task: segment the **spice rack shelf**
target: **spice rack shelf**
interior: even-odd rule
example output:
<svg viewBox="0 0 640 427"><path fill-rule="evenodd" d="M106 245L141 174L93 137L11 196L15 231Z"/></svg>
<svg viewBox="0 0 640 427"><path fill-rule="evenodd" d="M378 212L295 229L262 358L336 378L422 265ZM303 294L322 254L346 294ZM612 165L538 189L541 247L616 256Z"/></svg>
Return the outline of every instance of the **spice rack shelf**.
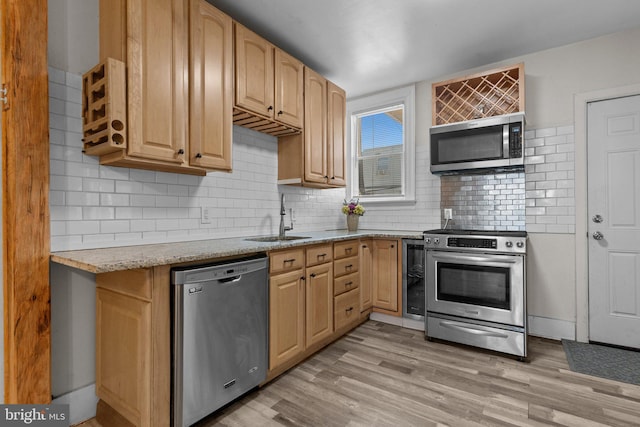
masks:
<svg viewBox="0 0 640 427"><path fill-rule="evenodd" d="M440 125L519 112L523 112L525 105L524 62L514 65L456 79L436 83L432 84L432 125Z"/></svg>

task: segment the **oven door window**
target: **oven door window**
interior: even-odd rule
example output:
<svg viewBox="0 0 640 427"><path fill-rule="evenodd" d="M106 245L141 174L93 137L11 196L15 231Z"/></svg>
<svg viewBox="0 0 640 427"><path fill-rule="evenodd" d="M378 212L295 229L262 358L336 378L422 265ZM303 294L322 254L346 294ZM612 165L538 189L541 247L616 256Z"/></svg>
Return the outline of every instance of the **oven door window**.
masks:
<svg viewBox="0 0 640 427"><path fill-rule="evenodd" d="M510 268L468 265L449 263L437 263L437 300L469 304L507 310L511 310L510 285Z"/></svg>

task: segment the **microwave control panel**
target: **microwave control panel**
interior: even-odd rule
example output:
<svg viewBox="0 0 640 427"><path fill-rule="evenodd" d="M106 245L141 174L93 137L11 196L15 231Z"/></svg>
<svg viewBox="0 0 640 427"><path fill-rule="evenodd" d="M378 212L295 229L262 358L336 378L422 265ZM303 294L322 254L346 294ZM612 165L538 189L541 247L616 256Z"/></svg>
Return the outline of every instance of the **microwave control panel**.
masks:
<svg viewBox="0 0 640 427"><path fill-rule="evenodd" d="M515 123L511 123L509 126L509 158L517 158L522 157L522 123L519 122Z"/></svg>

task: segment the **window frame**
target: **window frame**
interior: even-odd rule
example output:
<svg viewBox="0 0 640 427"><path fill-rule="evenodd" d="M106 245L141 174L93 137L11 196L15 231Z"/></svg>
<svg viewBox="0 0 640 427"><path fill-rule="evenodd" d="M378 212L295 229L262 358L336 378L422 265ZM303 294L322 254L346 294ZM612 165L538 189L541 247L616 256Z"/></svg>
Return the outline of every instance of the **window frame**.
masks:
<svg viewBox="0 0 640 427"><path fill-rule="evenodd" d="M348 199L359 197L362 203L381 206L402 203L415 203L415 85L410 85L378 93L347 101L347 118L349 125L347 129L348 158L346 195ZM403 174L402 178L403 194L395 196L361 196L357 195L359 186L358 179L358 135L357 124L358 116L391 107L399 104L404 106Z"/></svg>

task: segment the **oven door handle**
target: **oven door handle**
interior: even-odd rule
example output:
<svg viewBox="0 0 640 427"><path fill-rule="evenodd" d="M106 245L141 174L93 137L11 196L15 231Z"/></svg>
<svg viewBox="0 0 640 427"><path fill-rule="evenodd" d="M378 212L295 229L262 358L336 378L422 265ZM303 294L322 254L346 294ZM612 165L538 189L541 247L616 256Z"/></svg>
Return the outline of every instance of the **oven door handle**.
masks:
<svg viewBox="0 0 640 427"><path fill-rule="evenodd" d="M472 326L463 326L447 321L440 321L439 323L442 327L470 334L477 335L499 338L508 338L508 335L476 328Z"/></svg>
<svg viewBox="0 0 640 427"><path fill-rule="evenodd" d="M434 253L432 256L434 260L446 262L447 261L459 261L481 263L493 263L498 262L501 264L514 264L518 262L517 258L512 256L506 256L496 255L492 257L464 254L465 255L452 254L448 253L444 254L438 254Z"/></svg>

